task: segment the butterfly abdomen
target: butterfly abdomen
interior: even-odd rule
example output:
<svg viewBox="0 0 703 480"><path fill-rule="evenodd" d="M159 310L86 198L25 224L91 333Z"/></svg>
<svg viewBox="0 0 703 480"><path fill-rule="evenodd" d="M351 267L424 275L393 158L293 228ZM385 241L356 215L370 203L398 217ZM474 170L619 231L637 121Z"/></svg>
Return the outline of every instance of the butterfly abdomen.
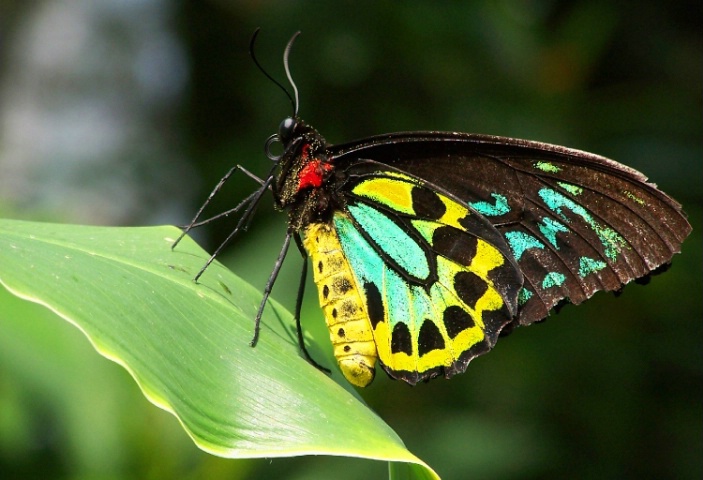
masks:
<svg viewBox="0 0 703 480"><path fill-rule="evenodd" d="M349 382L360 387L366 386L374 380L377 351L367 313L349 263L345 257L337 234L331 225L324 223L312 223L305 227L303 241L306 249L311 258L313 269L313 278L318 288L319 299L329 331L334 353L342 372Z"/></svg>

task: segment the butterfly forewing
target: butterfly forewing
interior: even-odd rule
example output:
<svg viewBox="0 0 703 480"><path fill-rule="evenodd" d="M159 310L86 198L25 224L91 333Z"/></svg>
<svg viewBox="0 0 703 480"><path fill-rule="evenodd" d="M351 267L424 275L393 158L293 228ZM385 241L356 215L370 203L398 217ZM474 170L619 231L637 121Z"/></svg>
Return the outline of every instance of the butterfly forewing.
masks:
<svg viewBox="0 0 703 480"><path fill-rule="evenodd" d="M525 279L518 300L520 309L513 324L527 324L543 319L556 304L563 300L578 304L599 290L618 290L627 282L645 276L671 258L691 230L678 203L657 189L639 172L602 157L575 150L534 142L479 135L416 132L376 137L356 143L333 147L331 153L338 168L344 165L349 173L372 170L374 163L404 172L448 193L491 223L505 240Z"/></svg>

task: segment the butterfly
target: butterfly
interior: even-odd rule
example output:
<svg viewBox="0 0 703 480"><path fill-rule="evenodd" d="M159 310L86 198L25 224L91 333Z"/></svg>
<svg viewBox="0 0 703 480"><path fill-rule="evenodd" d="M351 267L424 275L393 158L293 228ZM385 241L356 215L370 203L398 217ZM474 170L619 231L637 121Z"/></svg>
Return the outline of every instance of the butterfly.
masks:
<svg viewBox="0 0 703 480"><path fill-rule="evenodd" d="M305 349L300 314L309 259L335 356L345 378L355 386L364 387L373 381L377 362L389 376L412 385L439 376L449 377L464 372L472 359L491 350L500 335L541 320L566 301L577 305L599 291L617 291L633 279L643 282L666 267L691 230L680 205L634 169L595 154L539 142L486 135L435 131L386 134L331 146L318 131L298 117L298 94L287 63L296 33L285 48L284 67L296 99L261 67L253 53L256 31L249 46L257 67L287 94L295 111L266 142L266 154L275 164L263 180L239 166L232 168L215 188L184 233L197 224L204 207L233 173L241 172L256 180L261 186L230 212L243 211L233 232L223 244L247 226L265 192L272 191L275 206L288 214L288 230L256 317L252 347L257 343L262 312L292 240L304 258L295 316L299 343L306 358L320 368ZM284 153L274 156L270 147L279 141ZM220 251L219 247L196 277L197 279Z"/></svg>

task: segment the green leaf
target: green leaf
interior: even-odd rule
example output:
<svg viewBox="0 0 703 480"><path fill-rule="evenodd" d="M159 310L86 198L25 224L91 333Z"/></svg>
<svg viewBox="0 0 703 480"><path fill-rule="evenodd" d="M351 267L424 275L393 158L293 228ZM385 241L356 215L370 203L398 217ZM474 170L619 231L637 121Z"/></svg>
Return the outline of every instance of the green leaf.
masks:
<svg viewBox="0 0 703 480"><path fill-rule="evenodd" d="M80 329L101 354L126 368L152 403L174 414L199 448L218 456L231 458L292 456L315 454L359 457L389 461L391 478L438 478L435 472L407 450L395 432L362 403L350 386L343 387L300 357L291 315L273 301L265 310L260 340L256 348L249 347L261 293L215 261L196 284L191 280L209 255L187 237L172 251L170 246L181 231L173 227L129 228L92 227L0 220L0 282L16 296L44 305Z"/></svg>

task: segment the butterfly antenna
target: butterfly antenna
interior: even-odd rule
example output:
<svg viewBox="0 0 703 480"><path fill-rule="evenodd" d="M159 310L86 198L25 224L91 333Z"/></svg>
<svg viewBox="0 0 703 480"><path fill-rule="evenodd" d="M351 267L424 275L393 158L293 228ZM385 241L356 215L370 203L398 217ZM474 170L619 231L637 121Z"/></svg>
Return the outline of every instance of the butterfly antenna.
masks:
<svg viewBox="0 0 703 480"><path fill-rule="evenodd" d="M297 117L298 112L299 100L299 96L297 87L292 78L289 67L289 58L290 52L295 41L301 32L299 31L292 36L287 45L284 52L284 59L283 59L285 71L289 82L293 89L294 93L294 118Z"/></svg>
<svg viewBox="0 0 703 480"><path fill-rule="evenodd" d="M254 52L254 45L259 32L261 28L257 28L254 32L250 41L249 52L252 59L257 67L264 75L284 92L290 101L293 107L295 116L297 113L297 98L298 96L297 89L294 84L293 86L295 93L295 101L287 89L267 72L262 66L257 59ZM293 41L299 32L290 40L284 55L284 63L286 66L286 71L288 74L287 61L287 53ZM288 77L290 81L290 75Z"/></svg>

